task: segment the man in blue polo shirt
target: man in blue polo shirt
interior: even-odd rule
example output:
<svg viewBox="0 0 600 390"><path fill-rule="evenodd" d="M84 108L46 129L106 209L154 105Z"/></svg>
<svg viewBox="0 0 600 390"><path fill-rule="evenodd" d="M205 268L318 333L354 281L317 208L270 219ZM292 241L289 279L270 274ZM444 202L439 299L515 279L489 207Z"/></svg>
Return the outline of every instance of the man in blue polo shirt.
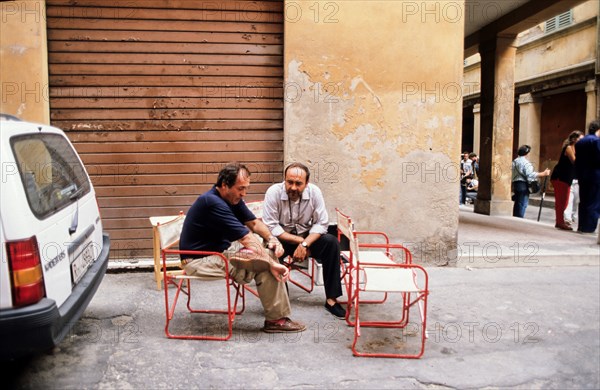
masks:
<svg viewBox="0 0 600 390"><path fill-rule="evenodd" d="M244 165L235 163L228 165L221 170L216 183L211 190L198 197L187 213L179 243L180 249L187 250L222 252L230 262L230 276L239 283L247 283L255 279L259 296L265 312L265 322L262 330L268 333L287 332L296 332L305 330L305 325L290 319L291 309L285 282L289 277L289 270L276 259L283 254L283 248L278 240L272 236L268 229L246 206L243 200L250 183L250 172ZM186 274L194 276L225 277L225 266L218 256L207 256L198 258L182 258L182 265ZM267 249L262 245L254 233L262 237L267 243Z"/></svg>

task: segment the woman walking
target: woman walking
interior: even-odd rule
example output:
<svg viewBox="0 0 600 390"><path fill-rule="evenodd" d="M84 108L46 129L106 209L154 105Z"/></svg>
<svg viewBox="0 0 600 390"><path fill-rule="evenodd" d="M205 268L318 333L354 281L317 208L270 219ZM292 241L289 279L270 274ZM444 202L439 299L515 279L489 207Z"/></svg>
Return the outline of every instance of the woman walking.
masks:
<svg viewBox="0 0 600 390"><path fill-rule="evenodd" d="M557 164L554 168L551 177L551 182L554 188L555 202L555 216L556 222L555 227L564 230L573 230L570 224L565 221L564 217L564 213L569 201L570 188L575 177L575 143L584 136L581 131L573 131L565 141L564 141L559 160Z"/></svg>
<svg viewBox="0 0 600 390"><path fill-rule="evenodd" d="M525 218L524 217L529 200L529 182L535 181L539 177L545 177L550 175L550 170L546 168L543 172L535 172L533 166L527 157L531 150L530 145L521 145L517 151L518 156L512 163L512 180L514 196L513 216L521 218Z"/></svg>

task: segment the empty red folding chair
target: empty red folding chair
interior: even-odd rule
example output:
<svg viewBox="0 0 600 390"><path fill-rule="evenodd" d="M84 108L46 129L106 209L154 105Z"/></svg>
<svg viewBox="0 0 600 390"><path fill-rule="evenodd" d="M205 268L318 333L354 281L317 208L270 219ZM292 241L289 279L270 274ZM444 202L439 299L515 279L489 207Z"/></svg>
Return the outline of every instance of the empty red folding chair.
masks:
<svg viewBox="0 0 600 390"><path fill-rule="evenodd" d="M426 328L427 301L429 292L428 287L428 275L424 268L418 265L412 264L412 256L409 250L401 245L388 242L382 243L370 243L360 244L358 238L362 234L371 234L375 232L357 232L350 217L336 209L340 234L348 238L349 246L347 270L348 296L348 313L353 312L354 316L354 339L352 345L352 351L355 356L404 358L419 358L423 355L427 336ZM409 316L412 310L417 310L419 314L418 332L420 333L420 344L415 353L393 353L365 352L359 350L358 343L361 333L361 327L378 328L390 328L405 329L409 323ZM401 297L401 313L394 319L383 319L380 314L374 318L365 319L361 312L361 307L364 303L360 298L362 292L398 293ZM389 313L391 302L372 307L381 307L383 313ZM394 250L403 254L402 259L395 259L393 255Z"/></svg>

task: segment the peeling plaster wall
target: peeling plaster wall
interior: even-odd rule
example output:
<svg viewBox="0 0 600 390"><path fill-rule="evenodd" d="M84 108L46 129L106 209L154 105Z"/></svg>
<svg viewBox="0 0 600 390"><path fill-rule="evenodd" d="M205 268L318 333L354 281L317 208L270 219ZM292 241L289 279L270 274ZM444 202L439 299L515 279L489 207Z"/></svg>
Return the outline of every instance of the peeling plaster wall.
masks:
<svg viewBox="0 0 600 390"><path fill-rule="evenodd" d="M325 195L331 222L335 221L335 208L339 207L354 217L358 230L386 230L396 242L408 244L418 262L442 264L455 256L458 223L459 169L462 111L463 41L463 1L443 1L427 3L402 1L324 1L320 2L286 2L285 46L285 162L303 161L312 169L311 181L321 187Z"/></svg>
<svg viewBox="0 0 600 390"><path fill-rule="evenodd" d="M45 1L28 1L0 2L0 112L15 115L22 119L35 122L49 124L48 70L46 25L45 12Z"/></svg>

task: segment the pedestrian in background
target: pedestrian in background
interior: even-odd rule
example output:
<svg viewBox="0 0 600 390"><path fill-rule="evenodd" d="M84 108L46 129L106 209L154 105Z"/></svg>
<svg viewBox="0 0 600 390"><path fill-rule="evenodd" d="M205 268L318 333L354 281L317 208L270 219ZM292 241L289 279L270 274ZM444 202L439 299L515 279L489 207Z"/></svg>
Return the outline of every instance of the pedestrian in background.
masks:
<svg viewBox="0 0 600 390"><path fill-rule="evenodd" d="M578 232L585 233L592 233L596 230L600 213L600 121L596 120L589 124L588 134L575 144L575 149L577 158L575 164L577 177L579 182L580 194Z"/></svg>
<svg viewBox="0 0 600 390"><path fill-rule="evenodd" d="M530 153L531 149L530 145L521 145L517 151L518 156L512 163L512 180L514 196L513 216L523 218L525 214L529 199L529 182L535 181L539 177L544 177L550 175L550 170L546 169L541 172L535 172L532 164L528 160L526 156Z"/></svg>
<svg viewBox="0 0 600 390"><path fill-rule="evenodd" d="M575 176L571 185L569 195L569 199L564 214L564 218L565 222L572 226L578 221L579 192L579 187L578 180Z"/></svg>
<svg viewBox="0 0 600 390"><path fill-rule="evenodd" d="M463 158L460 163L460 170L461 178L460 182L461 186L460 197L460 205L466 204L467 190L467 180L473 178L473 167L472 165L473 161L469 157L469 152L463 152Z"/></svg>
<svg viewBox="0 0 600 390"><path fill-rule="evenodd" d="M554 188L555 202L555 227L564 230L573 230L570 224L565 221L564 214L566 208L569 201L569 195L572 183L575 176L575 165L576 157L574 144L580 139L584 137L582 131L573 131L563 143L561 153L558 162L554 168L551 177L551 182Z"/></svg>
<svg viewBox="0 0 600 390"><path fill-rule="evenodd" d="M478 160L478 156L476 153L472 152L469 154L469 158L471 161L473 176L474 179L478 179L479 165Z"/></svg>

